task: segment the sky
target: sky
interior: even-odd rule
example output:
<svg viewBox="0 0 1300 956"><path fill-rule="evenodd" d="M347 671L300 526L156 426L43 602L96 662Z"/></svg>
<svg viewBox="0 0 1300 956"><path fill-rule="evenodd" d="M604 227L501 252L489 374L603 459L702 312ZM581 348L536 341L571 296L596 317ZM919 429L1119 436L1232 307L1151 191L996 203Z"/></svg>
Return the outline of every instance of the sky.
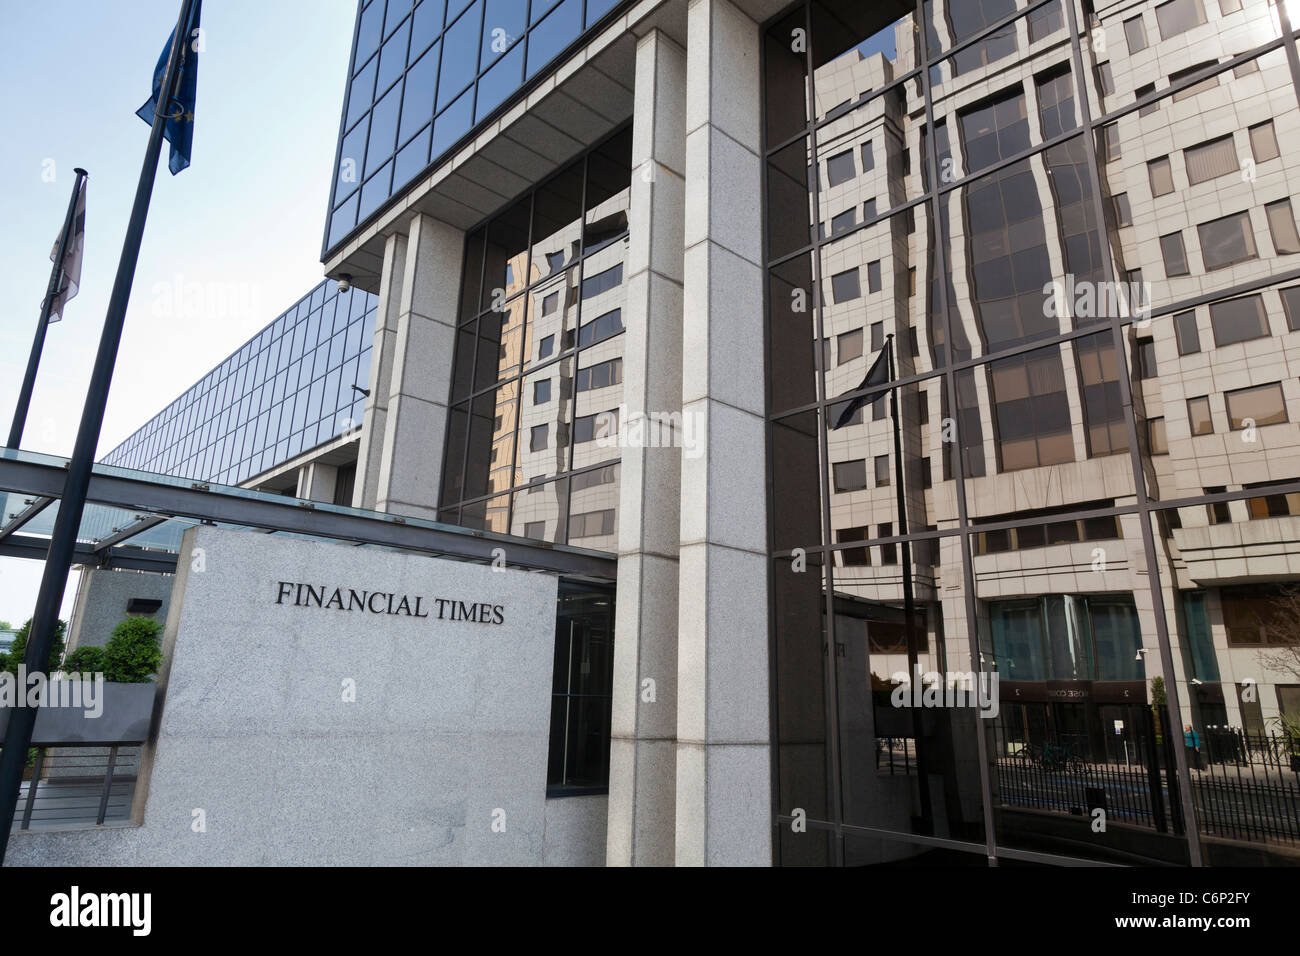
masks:
<svg viewBox="0 0 1300 956"><path fill-rule="evenodd" d="M173 178L164 145L97 455L102 457L321 279L321 241L355 14L355 0L209 0L204 5L192 165ZM154 66L180 11L180 0L0 0L6 43L0 62L0 90L4 90L6 129L0 141L0 281L7 292L0 319L0 439L7 433L51 268L50 252L64 219L77 165L88 170L85 256L79 292L49 331L22 448L66 456L72 449L150 128L133 114L148 99ZM32 614L42 563L0 557L0 619L18 625ZM67 615L77 582L73 575L63 604Z"/></svg>

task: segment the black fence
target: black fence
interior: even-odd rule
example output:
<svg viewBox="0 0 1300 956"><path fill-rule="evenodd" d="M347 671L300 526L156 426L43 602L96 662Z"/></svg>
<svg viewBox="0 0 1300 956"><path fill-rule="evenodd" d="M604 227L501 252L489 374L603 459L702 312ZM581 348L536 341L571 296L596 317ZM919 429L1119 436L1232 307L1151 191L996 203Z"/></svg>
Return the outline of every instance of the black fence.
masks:
<svg viewBox="0 0 1300 956"><path fill-rule="evenodd" d="M1084 738L1064 735L1027 741L995 721L989 737L1000 805L1087 816L1099 807L1105 809L1108 819L1177 834L1184 833L1174 747L1186 745L1182 732L1156 739L1150 732L1131 736L1122 758L1109 746L1100 752ZM1247 735L1238 730L1215 729L1201 735L1201 754L1187 748L1193 800L1202 833L1227 839L1300 845L1300 781L1292 758L1297 741L1282 735Z"/></svg>
<svg viewBox="0 0 1300 956"><path fill-rule="evenodd" d="M67 829L129 822L134 795L141 748L137 746L91 747L60 746L33 748L24 775L13 823L14 829Z"/></svg>

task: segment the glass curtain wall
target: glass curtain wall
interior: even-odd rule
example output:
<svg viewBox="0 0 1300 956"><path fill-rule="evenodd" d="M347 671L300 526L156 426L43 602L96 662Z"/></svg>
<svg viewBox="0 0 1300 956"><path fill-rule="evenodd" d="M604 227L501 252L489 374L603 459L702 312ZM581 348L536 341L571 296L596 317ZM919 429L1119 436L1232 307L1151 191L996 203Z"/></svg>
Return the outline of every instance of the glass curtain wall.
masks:
<svg viewBox="0 0 1300 956"><path fill-rule="evenodd" d="M1264 0L1180 0L1108 8L1085 0L929 0L870 4L806 0L763 25L763 63L775 837L778 862L862 865L966 853L1029 860L1251 864L1300 855L1300 750L1295 669L1300 660L1300 360L1300 245L1290 191L1300 189L1296 43L1286 9Z"/></svg>
<svg viewBox="0 0 1300 956"><path fill-rule="evenodd" d="M631 130L625 127L468 235L439 520L485 530L609 551L616 550L620 450L619 425L622 416L624 279L631 167Z"/></svg>
<svg viewBox="0 0 1300 956"><path fill-rule="evenodd" d="M323 281L102 459L106 464L228 485L239 484L329 440L361 427L365 397L360 390L367 387L378 297L355 288L340 293L334 280Z"/></svg>

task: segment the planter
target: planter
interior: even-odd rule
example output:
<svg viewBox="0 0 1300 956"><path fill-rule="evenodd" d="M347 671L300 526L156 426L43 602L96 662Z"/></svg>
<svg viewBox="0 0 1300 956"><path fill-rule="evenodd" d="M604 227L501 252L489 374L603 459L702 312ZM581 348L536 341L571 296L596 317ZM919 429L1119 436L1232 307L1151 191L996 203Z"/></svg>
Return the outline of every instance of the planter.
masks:
<svg viewBox="0 0 1300 956"><path fill-rule="evenodd" d="M88 715L83 707L43 707L38 710L32 741L32 746L139 744L148 738L157 686L153 682L137 684L107 683L102 685L102 710L96 718ZM0 736L7 730L10 709L0 707Z"/></svg>

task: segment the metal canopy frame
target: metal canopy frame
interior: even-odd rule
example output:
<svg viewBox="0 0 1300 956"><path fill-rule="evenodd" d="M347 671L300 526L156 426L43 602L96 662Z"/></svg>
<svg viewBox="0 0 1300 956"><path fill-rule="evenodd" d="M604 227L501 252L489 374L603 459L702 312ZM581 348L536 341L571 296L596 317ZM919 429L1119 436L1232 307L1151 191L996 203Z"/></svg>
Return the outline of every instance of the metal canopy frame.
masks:
<svg viewBox="0 0 1300 956"><path fill-rule="evenodd" d="M616 579L617 559L613 554L440 524L420 519L359 510L271 494L98 465L92 474L87 495L88 503L131 511L138 518L101 539L77 545L77 562L95 566L171 572L175 569L177 553L162 549L126 546L132 538L173 518L316 537L484 563L503 559L509 567L555 573L568 577L612 582ZM45 538L15 533L62 495L67 475L63 460L21 451L0 450L0 490L33 498L26 508L0 530L0 555L44 560L48 542Z"/></svg>

